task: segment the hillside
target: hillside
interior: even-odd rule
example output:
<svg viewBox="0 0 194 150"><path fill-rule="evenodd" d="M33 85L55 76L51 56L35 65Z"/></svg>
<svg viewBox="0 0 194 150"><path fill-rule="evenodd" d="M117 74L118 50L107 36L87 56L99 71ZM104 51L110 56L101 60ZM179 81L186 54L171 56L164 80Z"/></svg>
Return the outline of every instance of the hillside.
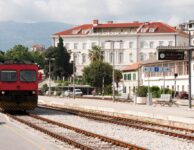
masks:
<svg viewBox="0 0 194 150"><path fill-rule="evenodd" d="M0 50L6 51L7 50L13 47L14 45L19 44L21 44L30 47L34 44L41 44L45 45L46 48L52 44L51 41L51 34L55 33L56 32L62 31L69 28L73 26L73 25L57 22L46 22L30 23L10 22L12 21L8 22L0 22Z"/></svg>

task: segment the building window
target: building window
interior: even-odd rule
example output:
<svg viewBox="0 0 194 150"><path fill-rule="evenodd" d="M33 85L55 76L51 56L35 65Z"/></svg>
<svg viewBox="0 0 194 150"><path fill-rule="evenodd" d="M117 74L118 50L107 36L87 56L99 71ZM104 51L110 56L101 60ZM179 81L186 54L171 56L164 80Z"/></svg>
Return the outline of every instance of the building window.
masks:
<svg viewBox="0 0 194 150"><path fill-rule="evenodd" d="M168 41L168 46L173 46L173 41Z"/></svg>
<svg viewBox="0 0 194 150"><path fill-rule="evenodd" d="M119 52L119 58L118 62L121 63L123 63L123 52Z"/></svg>
<svg viewBox="0 0 194 150"><path fill-rule="evenodd" d="M86 43L83 43L82 45L82 49L85 50L86 48Z"/></svg>
<svg viewBox="0 0 194 150"><path fill-rule="evenodd" d="M101 48L104 49L105 49L105 43L103 41L101 44Z"/></svg>
<svg viewBox="0 0 194 150"><path fill-rule="evenodd" d="M164 42L163 41L159 41L159 46L163 46Z"/></svg>
<svg viewBox="0 0 194 150"><path fill-rule="evenodd" d="M74 49L78 49L78 43L74 43Z"/></svg>
<svg viewBox="0 0 194 150"><path fill-rule="evenodd" d="M128 80L131 80L131 74L128 74Z"/></svg>
<svg viewBox="0 0 194 150"><path fill-rule="evenodd" d="M129 42L129 48L132 49L133 47L133 42Z"/></svg>
<svg viewBox="0 0 194 150"><path fill-rule="evenodd" d="M182 87L182 91L185 91L184 86L183 84Z"/></svg>
<svg viewBox="0 0 194 150"><path fill-rule="evenodd" d="M146 58L146 54L142 53L140 53L140 61L144 61Z"/></svg>
<svg viewBox="0 0 194 150"><path fill-rule="evenodd" d="M124 47L124 43L122 42L120 42L120 49L123 49Z"/></svg>
<svg viewBox="0 0 194 150"><path fill-rule="evenodd" d="M178 74L179 75L183 75L183 63L182 62L178 62L177 64L176 62L176 71Z"/></svg>
<svg viewBox="0 0 194 150"><path fill-rule="evenodd" d="M124 85L123 89L123 93L126 93L126 87Z"/></svg>
<svg viewBox="0 0 194 150"><path fill-rule="evenodd" d="M74 58L75 62L75 64L79 64L79 54L75 54Z"/></svg>
<svg viewBox="0 0 194 150"><path fill-rule="evenodd" d="M86 61L86 55L84 54L82 54L82 63L83 65Z"/></svg>
<svg viewBox="0 0 194 150"><path fill-rule="evenodd" d="M113 60L113 52L111 52L109 56L110 56L109 59L112 64Z"/></svg>
<svg viewBox="0 0 194 150"><path fill-rule="evenodd" d="M140 48L144 48L145 44L144 40L143 42L142 40L140 43Z"/></svg>
<svg viewBox="0 0 194 150"><path fill-rule="evenodd" d="M150 41L149 46L150 48L154 48L154 42L152 41Z"/></svg>
<svg viewBox="0 0 194 150"><path fill-rule="evenodd" d="M124 74L124 80L127 80L127 74Z"/></svg>
<svg viewBox="0 0 194 150"><path fill-rule="evenodd" d="M129 62L133 62L133 54L131 53L129 53Z"/></svg>

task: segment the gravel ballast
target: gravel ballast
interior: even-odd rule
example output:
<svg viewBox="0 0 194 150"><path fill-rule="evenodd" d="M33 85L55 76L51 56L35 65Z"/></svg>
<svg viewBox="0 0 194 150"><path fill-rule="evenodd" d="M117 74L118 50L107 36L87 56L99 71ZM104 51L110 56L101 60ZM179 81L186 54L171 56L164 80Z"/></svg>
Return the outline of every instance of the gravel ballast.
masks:
<svg viewBox="0 0 194 150"><path fill-rule="evenodd" d="M53 111L45 109L40 109L38 108L33 111L30 112L32 112L46 118L61 122L62 123L89 131L95 133L120 140L126 142L133 144L150 149L155 150L167 150L171 149L176 150L189 150L194 149L194 142L187 141L182 139L171 137L166 135L162 135L160 134L147 131L139 130L123 126L113 124L109 123L105 123L96 121L65 113L56 111Z"/></svg>

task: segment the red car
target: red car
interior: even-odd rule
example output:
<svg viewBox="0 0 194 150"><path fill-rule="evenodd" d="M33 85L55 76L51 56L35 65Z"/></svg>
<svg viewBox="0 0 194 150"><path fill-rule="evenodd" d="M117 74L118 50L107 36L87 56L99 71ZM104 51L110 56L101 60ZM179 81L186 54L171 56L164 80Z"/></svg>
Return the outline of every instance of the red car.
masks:
<svg viewBox="0 0 194 150"><path fill-rule="evenodd" d="M188 93L184 91L183 92L179 92L178 97L178 98L183 99L188 99Z"/></svg>

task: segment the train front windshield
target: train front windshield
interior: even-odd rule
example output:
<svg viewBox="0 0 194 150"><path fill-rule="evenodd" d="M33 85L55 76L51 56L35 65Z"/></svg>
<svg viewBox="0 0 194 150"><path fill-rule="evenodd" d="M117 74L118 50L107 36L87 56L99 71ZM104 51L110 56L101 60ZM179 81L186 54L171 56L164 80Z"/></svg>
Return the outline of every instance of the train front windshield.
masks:
<svg viewBox="0 0 194 150"><path fill-rule="evenodd" d="M5 70L0 72L0 77L1 81L6 82L13 82L17 81L17 73L18 72L9 70Z"/></svg>
<svg viewBox="0 0 194 150"><path fill-rule="evenodd" d="M24 70L20 71L20 81L25 82L35 82L36 80L36 71L28 70Z"/></svg>

